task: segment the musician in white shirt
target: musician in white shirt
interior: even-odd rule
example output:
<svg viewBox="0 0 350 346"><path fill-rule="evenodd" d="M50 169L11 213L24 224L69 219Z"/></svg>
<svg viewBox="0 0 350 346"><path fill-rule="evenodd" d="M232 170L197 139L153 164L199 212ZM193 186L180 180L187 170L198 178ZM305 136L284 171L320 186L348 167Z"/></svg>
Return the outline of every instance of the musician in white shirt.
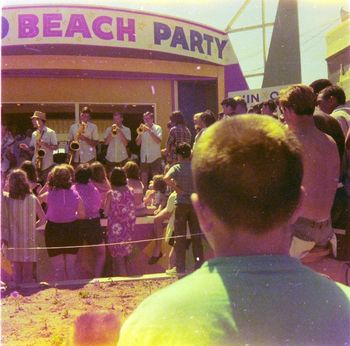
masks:
<svg viewBox="0 0 350 346"><path fill-rule="evenodd" d="M96 160L96 147L99 142L98 129L96 125L91 122L91 111L89 107L84 107L81 112L80 117L80 123L76 123L71 126L69 131L68 138L69 142L77 140L79 144L79 149L74 153L73 164L75 167L80 163L88 163L92 162ZM84 127L82 132L82 126ZM78 137L78 131L80 132Z"/></svg>
<svg viewBox="0 0 350 346"><path fill-rule="evenodd" d="M104 136L105 144L108 145L106 157L106 166L108 174L115 166L121 167L128 161L128 157L127 146L131 139L131 132L129 128L123 125L123 115L116 111L113 115L113 124L105 130Z"/></svg>
<svg viewBox="0 0 350 346"><path fill-rule="evenodd" d="M146 188L148 186L148 182L154 175L162 173L161 166L161 149L160 149L162 137L162 128L154 123L154 114L150 112L146 112L143 116L144 124L141 125L138 130L138 135L136 139L136 144L141 146L140 156L140 160L141 178L143 184Z"/></svg>
<svg viewBox="0 0 350 346"><path fill-rule="evenodd" d="M37 167L39 179L43 182L45 182L48 174L54 165L53 156L53 151L58 148L58 143L57 139L56 132L50 128L46 126L46 113L45 113L36 110L31 118L33 125L36 129L32 134L31 141L29 147L24 143L22 143L18 146L22 149L33 154L32 162ZM42 158L38 158L38 153L39 149L43 149L44 153Z"/></svg>

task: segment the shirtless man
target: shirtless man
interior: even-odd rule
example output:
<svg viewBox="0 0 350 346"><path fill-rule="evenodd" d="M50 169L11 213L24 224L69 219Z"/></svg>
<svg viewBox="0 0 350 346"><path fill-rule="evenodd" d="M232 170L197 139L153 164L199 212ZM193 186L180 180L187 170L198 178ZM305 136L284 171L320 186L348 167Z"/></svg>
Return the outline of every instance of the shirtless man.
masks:
<svg viewBox="0 0 350 346"><path fill-rule="evenodd" d="M305 195L302 207L302 214L292 226L293 234L293 238L290 251L291 255L300 258L304 256L315 246L328 247L331 240L336 239L331 225L330 218L331 209L337 187L339 176L339 156L337 153L337 146L332 138L318 130L314 124L313 115L316 102L312 88L301 84L295 85L281 91L279 101L286 121L289 127L296 135L302 144L303 148L304 175L302 184L305 190Z"/></svg>

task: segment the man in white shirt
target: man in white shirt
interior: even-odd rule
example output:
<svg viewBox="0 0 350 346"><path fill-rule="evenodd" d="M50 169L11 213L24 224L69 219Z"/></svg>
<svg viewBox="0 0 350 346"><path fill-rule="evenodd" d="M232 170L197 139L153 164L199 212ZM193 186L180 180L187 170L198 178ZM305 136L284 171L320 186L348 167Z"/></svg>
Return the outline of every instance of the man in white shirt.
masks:
<svg viewBox="0 0 350 346"><path fill-rule="evenodd" d="M69 132L68 139L71 143L71 141L77 141L79 144L79 149L75 151L73 160L72 161L74 166L76 166L80 163L88 163L92 162L96 160L96 147L99 142L98 130L96 125L90 122L91 118L91 111L88 107L84 107L80 115L80 123L76 123L71 126Z"/></svg>
<svg viewBox="0 0 350 346"><path fill-rule="evenodd" d="M128 159L127 146L131 139L131 130L123 125L123 115L116 111L113 115L113 124L105 130L104 137L105 143L108 147L106 157L106 166L108 174L113 168L117 166L121 167L126 163Z"/></svg>
<svg viewBox="0 0 350 346"><path fill-rule="evenodd" d="M141 180L146 189L148 185L148 181L156 174L161 174L161 149L160 149L162 137L162 128L154 123L154 114L150 112L146 112L143 116L144 123L142 126L143 129L138 133L136 140L137 145L141 146L140 157Z"/></svg>
<svg viewBox="0 0 350 346"><path fill-rule="evenodd" d="M57 149L58 145L57 138L55 131L51 129L46 126L46 114L36 110L31 118L33 125L36 129L32 134L31 141L29 147L24 143L20 143L20 148L24 150L33 154L32 163L36 166L38 173L39 179L45 182L48 174L53 166L54 165L53 156L53 151Z"/></svg>

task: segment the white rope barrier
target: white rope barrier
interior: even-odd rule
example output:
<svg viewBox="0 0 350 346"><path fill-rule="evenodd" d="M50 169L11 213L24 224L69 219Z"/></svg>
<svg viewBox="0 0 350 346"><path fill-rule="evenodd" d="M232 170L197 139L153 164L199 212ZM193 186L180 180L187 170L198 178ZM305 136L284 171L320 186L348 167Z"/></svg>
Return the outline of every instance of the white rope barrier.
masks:
<svg viewBox="0 0 350 346"><path fill-rule="evenodd" d="M123 245L136 244L146 242L156 241L157 240L174 239L187 237L187 235L179 235L177 236L173 236L166 238L165 237L153 238L138 240L129 241L112 243L105 243L90 245L78 245L72 246L50 247L26 247L28 248L8 247L7 246L6 251L13 251L34 250L38 250L59 249L82 248L91 248L108 246ZM191 238L193 236L203 236L203 233L194 233L196 234L191 234Z"/></svg>

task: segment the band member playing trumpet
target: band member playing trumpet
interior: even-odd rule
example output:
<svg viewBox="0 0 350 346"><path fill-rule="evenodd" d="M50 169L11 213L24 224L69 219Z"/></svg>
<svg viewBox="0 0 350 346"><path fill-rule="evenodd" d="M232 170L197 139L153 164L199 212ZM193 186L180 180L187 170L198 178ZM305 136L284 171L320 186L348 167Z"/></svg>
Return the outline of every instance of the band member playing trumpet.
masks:
<svg viewBox="0 0 350 346"><path fill-rule="evenodd" d="M141 181L146 189L148 185L148 181L154 176L152 175L161 174L161 151L160 149L162 137L162 128L154 123L154 114L150 112L146 112L143 116L144 124L141 124L137 131L138 134L136 140L137 145L141 146L140 157Z"/></svg>
<svg viewBox="0 0 350 346"><path fill-rule="evenodd" d="M22 143L19 145L21 149L33 155L32 161L36 168L38 172L38 177L41 182L45 182L48 174L53 166L54 165L53 156L53 151L57 149L58 147L56 132L46 126L46 114L36 110L31 118L33 126L36 130L32 133L32 137L29 146L24 143Z"/></svg>
<svg viewBox="0 0 350 346"><path fill-rule="evenodd" d="M76 147L71 150L71 154L74 155L73 160L70 160L73 165L76 166L80 163L88 163L92 162L96 160L96 147L99 142L98 129L96 125L91 122L91 111L88 107L84 107L81 112L80 117L80 122L72 125L69 130L68 139L70 143L74 141L78 143ZM70 148L73 147L70 144Z"/></svg>
<svg viewBox="0 0 350 346"><path fill-rule="evenodd" d="M104 136L105 144L108 145L106 157L106 165L107 173L110 173L114 167L118 166L121 167L126 163L128 159L127 146L131 139L131 130L123 125L123 115L116 111L113 115L113 124L105 130Z"/></svg>

